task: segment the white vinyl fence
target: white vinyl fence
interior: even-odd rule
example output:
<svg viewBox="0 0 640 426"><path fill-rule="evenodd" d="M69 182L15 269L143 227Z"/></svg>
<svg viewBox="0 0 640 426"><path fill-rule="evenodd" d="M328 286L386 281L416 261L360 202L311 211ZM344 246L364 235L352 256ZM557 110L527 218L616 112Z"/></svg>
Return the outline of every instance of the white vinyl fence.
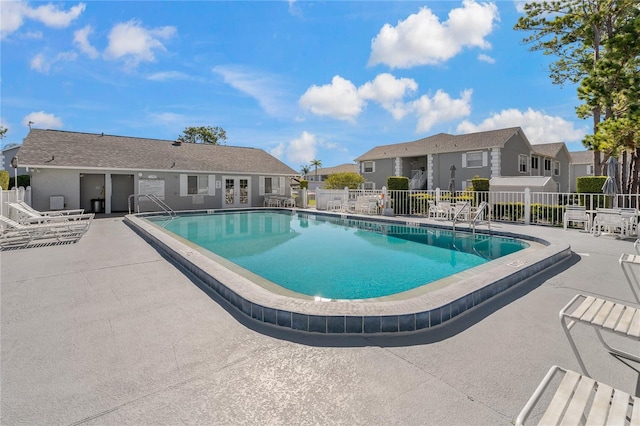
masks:
<svg viewBox="0 0 640 426"><path fill-rule="evenodd" d="M601 194L591 194L538 192L526 190L522 192L470 191L457 191L453 192L437 190L387 191L387 196L391 201L390 205L395 216L428 216L428 200L437 203L441 201L456 202L470 202L471 206L477 206L484 201L490 205L491 220L515 223L552 226L561 226L565 205L584 205L587 211L594 211L598 208L607 207L623 207L640 209L640 194L620 194L613 196ZM360 196L380 197L380 208L378 213L382 213L383 190L320 190L316 190L316 210L327 210L339 202L343 206L347 206Z"/></svg>

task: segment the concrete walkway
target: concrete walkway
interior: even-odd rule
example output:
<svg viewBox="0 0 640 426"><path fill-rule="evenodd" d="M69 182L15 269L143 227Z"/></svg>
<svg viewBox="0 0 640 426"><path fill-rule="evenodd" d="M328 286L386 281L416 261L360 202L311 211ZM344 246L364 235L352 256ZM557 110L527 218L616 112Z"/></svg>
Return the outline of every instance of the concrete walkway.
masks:
<svg viewBox="0 0 640 426"><path fill-rule="evenodd" d="M557 313L578 291L631 304L634 299L617 261L622 252L633 252L633 243L569 230L491 224L496 227L539 236L565 235L575 252L571 258L434 330L399 336L335 337L297 334L250 322L206 291L124 225L121 218L98 218L78 244L0 252L1 318L0 425L130 424L135 425L214 424L285 424L510 425L550 366L556 364L580 371L560 326ZM593 378L640 396L639 365L605 353L591 328L575 328L574 336ZM615 338L611 340L637 352L638 347Z"/></svg>

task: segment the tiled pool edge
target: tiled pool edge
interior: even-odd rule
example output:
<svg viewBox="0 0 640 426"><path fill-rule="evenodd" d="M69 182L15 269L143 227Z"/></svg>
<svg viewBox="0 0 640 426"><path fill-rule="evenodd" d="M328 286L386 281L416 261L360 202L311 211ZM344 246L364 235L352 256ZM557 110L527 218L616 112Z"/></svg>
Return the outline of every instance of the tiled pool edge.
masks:
<svg viewBox="0 0 640 426"><path fill-rule="evenodd" d="M307 300L293 302L290 309L276 308L265 303L255 303L256 298L246 287L232 279L223 282L212 275L210 261L214 266L220 274L223 267L216 268L213 261L195 253L186 246L180 248L180 242L168 240L170 237L134 215L125 216L124 222L140 236L175 262L186 269L245 316L253 320L289 329L307 332L329 334L358 334L411 332L437 326L484 302L524 280L569 257L571 252L568 244L550 244L534 237L500 232L495 233L546 243L545 252L533 259L531 263L488 284L470 291L462 296L425 310L415 309L416 301L402 301L394 302L395 308L406 308L405 312L389 315L370 313L347 313L349 302L337 302L346 308L341 314L315 312L310 314L308 306L323 306ZM396 219L388 221L400 224L413 223ZM372 306L377 302L369 302Z"/></svg>

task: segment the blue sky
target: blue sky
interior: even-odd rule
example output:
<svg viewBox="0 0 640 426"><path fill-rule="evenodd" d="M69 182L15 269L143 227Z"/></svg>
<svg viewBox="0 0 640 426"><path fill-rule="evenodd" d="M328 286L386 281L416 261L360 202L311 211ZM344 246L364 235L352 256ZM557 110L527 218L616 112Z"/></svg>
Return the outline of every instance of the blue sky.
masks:
<svg viewBox="0 0 640 426"><path fill-rule="evenodd" d="M549 58L521 43L526 34L512 29L522 11L522 2L440 1L228 1L160 2L156 1L14 2L1 0L1 68L0 123L9 129L1 144L20 143L31 127L175 140L187 126L219 126L227 130L227 145L261 147L297 170L317 158L326 167L347 163L377 145L411 141L442 132L458 134L516 126L521 126L532 144L564 141L571 151L583 150L581 139L589 131L590 121L576 119L575 108L578 104L575 86L554 86L548 76Z"/></svg>

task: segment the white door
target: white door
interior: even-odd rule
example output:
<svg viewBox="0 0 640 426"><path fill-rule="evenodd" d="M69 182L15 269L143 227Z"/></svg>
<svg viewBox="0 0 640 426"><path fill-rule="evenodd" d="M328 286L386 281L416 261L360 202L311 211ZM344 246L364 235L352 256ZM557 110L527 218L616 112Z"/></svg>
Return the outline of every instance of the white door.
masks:
<svg viewBox="0 0 640 426"><path fill-rule="evenodd" d="M223 207L247 207L251 206L250 201L250 180L248 177L228 176L224 176L223 181L225 193Z"/></svg>

